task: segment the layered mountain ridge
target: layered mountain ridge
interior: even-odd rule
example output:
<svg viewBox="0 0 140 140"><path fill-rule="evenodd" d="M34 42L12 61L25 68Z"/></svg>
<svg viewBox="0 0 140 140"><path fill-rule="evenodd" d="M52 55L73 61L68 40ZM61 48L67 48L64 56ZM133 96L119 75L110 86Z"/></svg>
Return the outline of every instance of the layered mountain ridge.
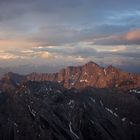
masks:
<svg viewBox="0 0 140 140"><path fill-rule="evenodd" d="M68 67L57 73L51 74L44 73L40 74L36 73L32 73L27 75L21 75L10 72L4 75L0 82L0 140L26 140L30 139L37 140L86 140L140 140L140 85L139 74L131 74L120 70L112 66L105 68L101 67L92 61L82 66L72 67ZM128 90L121 90L126 89Z"/></svg>
<svg viewBox="0 0 140 140"><path fill-rule="evenodd" d="M91 61L82 66L70 66L66 68L61 70L57 73L50 74L48 73L38 73L34 72L30 74L26 75L20 75L12 73L9 73L5 74L1 80L2 86L4 85L8 82L14 82L15 85L17 85L23 82L24 81L48 81L57 82L63 84L64 87L69 89L72 88L78 88L76 89L84 88L88 86L98 88L116 88L129 89L136 88L140 87L140 74L137 74L125 72L117 68L112 66L112 65L105 68L100 66L97 64Z"/></svg>

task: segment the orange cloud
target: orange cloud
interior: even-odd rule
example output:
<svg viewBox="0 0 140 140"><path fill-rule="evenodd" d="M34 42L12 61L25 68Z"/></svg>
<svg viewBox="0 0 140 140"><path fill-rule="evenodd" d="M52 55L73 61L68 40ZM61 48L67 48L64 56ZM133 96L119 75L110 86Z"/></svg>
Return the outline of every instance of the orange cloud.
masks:
<svg viewBox="0 0 140 140"><path fill-rule="evenodd" d="M7 50L11 49L26 48L33 48L31 47L36 46L36 43L27 41L25 40L20 39L16 40L17 39L12 39L10 40L0 40L0 50Z"/></svg>
<svg viewBox="0 0 140 140"><path fill-rule="evenodd" d="M114 35L102 37L100 39L100 37L96 39L93 40L94 43L92 44L99 45L140 45L140 29L138 29L136 30L130 31L126 33L117 35Z"/></svg>
<svg viewBox="0 0 140 140"><path fill-rule="evenodd" d="M140 40L140 29L136 29L138 30L132 31L127 33L125 37L127 39L125 40L131 41Z"/></svg>

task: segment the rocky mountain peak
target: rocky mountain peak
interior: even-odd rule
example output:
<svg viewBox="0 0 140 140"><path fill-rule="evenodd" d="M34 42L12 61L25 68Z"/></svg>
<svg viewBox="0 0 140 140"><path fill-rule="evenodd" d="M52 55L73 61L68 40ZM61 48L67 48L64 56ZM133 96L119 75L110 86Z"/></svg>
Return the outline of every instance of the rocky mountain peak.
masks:
<svg viewBox="0 0 140 140"><path fill-rule="evenodd" d="M106 69L106 70L111 71L121 71L121 70L117 68L112 65L109 65Z"/></svg>
<svg viewBox="0 0 140 140"><path fill-rule="evenodd" d="M92 61L91 61L81 66L70 66L64 69L63 69L56 73L51 74L47 73L38 73L34 72L25 76L13 73L10 72L4 75L0 82L3 83L0 85L6 84L6 86L9 86L10 84L18 86L16 85L20 84L23 80L26 81L49 81L61 83L63 84L65 88L79 88L77 89L83 88L89 86L99 88L110 88L110 87L130 89L136 87L140 87L140 75L138 74L134 74L122 71L119 69L111 65L106 68L104 68Z"/></svg>
<svg viewBox="0 0 140 140"><path fill-rule="evenodd" d="M92 61L90 61L84 65L82 66L94 67L100 67L98 64Z"/></svg>

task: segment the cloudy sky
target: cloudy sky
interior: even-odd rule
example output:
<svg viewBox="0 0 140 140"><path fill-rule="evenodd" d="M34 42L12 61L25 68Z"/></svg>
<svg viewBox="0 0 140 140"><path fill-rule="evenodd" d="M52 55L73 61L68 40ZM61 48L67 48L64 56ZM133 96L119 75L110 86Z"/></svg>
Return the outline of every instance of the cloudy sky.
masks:
<svg viewBox="0 0 140 140"><path fill-rule="evenodd" d="M92 60L102 65L108 65L112 64L125 69L140 72L140 0L0 0L0 68L11 67L30 66L41 67L46 66L59 67L67 65L78 65Z"/></svg>

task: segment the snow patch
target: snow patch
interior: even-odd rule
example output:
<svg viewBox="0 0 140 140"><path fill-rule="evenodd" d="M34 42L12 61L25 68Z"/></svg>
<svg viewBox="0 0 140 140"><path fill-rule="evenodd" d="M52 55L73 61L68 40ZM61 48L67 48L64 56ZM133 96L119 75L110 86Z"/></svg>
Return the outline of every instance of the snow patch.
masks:
<svg viewBox="0 0 140 140"><path fill-rule="evenodd" d="M17 123L13 123L15 124L13 125L17 127L18 126Z"/></svg>
<svg viewBox="0 0 140 140"><path fill-rule="evenodd" d="M87 72L83 73L86 75L87 75Z"/></svg>
<svg viewBox="0 0 140 140"><path fill-rule="evenodd" d="M69 105L73 104L74 102L74 100L70 100L68 104Z"/></svg>
<svg viewBox="0 0 140 140"><path fill-rule="evenodd" d="M71 83L71 85L74 85L74 83Z"/></svg>
<svg viewBox="0 0 140 140"><path fill-rule="evenodd" d="M85 81L86 82L88 82L87 78Z"/></svg>
<svg viewBox="0 0 140 140"><path fill-rule="evenodd" d="M123 117L121 120L124 122L125 120L126 122L126 117Z"/></svg>
<svg viewBox="0 0 140 140"><path fill-rule="evenodd" d="M61 93L61 91L60 90L56 90L57 93Z"/></svg>
<svg viewBox="0 0 140 140"><path fill-rule="evenodd" d="M114 116L118 117L118 114L114 113Z"/></svg>
<svg viewBox="0 0 140 140"><path fill-rule="evenodd" d="M118 108L115 108L115 110L118 110Z"/></svg>
<svg viewBox="0 0 140 140"><path fill-rule="evenodd" d="M110 109L106 107L105 108L105 109L116 117L118 117L118 115Z"/></svg>
<svg viewBox="0 0 140 140"><path fill-rule="evenodd" d="M106 110L112 114L113 114L113 111L110 109L106 107L105 108Z"/></svg>
<svg viewBox="0 0 140 140"><path fill-rule="evenodd" d="M106 69L104 69L104 74L107 75Z"/></svg>
<svg viewBox="0 0 140 140"><path fill-rule="evenodd" d="M80 80L80 82L86 82L87 84L88 80L86 79L84 80Z"/></svg>
<svg viewBox="0 0 140 140"><path fill-rule="evenodd" d="M78 135L73 132L72 127L72 123L70 121L69 126L70 132L78 139L79 139Z"/></svg>
<svg viewBox="0 0 140 140"><path fill-rule="evenodd" d="M140 90L136 89L132 89L128 91L131 93L136 93L140 94Z"/></svg>
<svg viewBox="0 0 140 140"><path fill-rule="evenodd" d="M140 91L138 91L136 92L140 94Z"/></svg>
<svg viewBox="0 0 140 140"><path fill-rule="evenodd" d="M28 107L28 108L31 114L35 117L36 116L36 112L32 109L31 108L29 104Z"/></svg>
<svg viewBox="0 0 140 140"><path fill-rule="evenodd" d="M96 103L96 100L91 97L90 96L90 100L94 103Z"/></svg>
<svg viewBox="0 0 140 140"><path fill-rule="evenodd" d="M131 121L130 120L130 125L137 125Z"/></svg>
<svg viewBox="0 0 140 140"><path fill-rule="evenodd" d="M89 121L93 124L94 124L96 123L92 120Z"/></svg>
<svg viewBox="0 0 140 140"><path fill-rule="evenodd" d="M102 100L100 100L101 107L102 106L104 106Z"/></svg>
<svg viewBox="0 0 140 140"><path fill-rule="evenodd" d="M72 108L74 107L74 100L70 100L69 103L66 104L70 106L70 108Z"/></svg>

